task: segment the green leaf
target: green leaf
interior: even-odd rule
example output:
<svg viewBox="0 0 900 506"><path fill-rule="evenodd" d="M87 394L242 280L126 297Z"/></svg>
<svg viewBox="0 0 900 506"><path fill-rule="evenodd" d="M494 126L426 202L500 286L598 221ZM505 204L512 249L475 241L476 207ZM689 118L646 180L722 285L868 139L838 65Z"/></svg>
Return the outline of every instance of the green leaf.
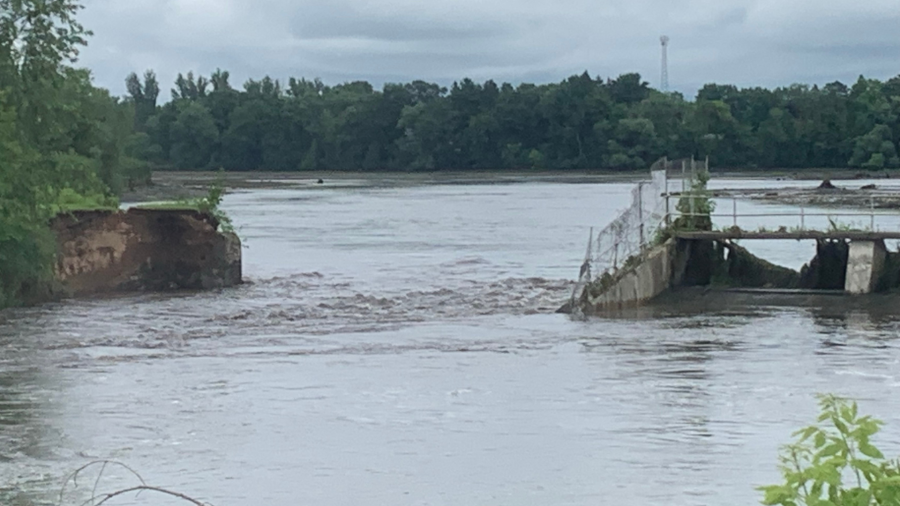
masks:
<svg viewBox="0 0 900 506"><path fill-rule="evenodd" d="M848 502L850 504L854 506L869 506L872 502L872 491L868 490L857 489L853 492L855 492Z"/></svg>
<svg viewBox="0 0 900 506"><path fill-rule="evenodd" d="M789 487L781 485L773 485L758 488L765 493L764 494L763 504L771 506L776 505L785 505L797 498L797 493Z"/></svg>
<svg viewBox="0 0 900 506"><path fill-rule="evenodd" d="M877 420L868 419L868 416L857 421L862 436L869 437L875 434L880 430L881 422Z"/></svg>
<svg viewBox="0 0 900 506"><path fill-rule="evenodd" d="M845 422L849 423L853 423L855 416L853 410L850 406L842 406L840 409L840 413L841 417Z"/></svg>
<svg viewBox="0 0 900 506"><path fill-rule="evenodd" d="M821 481L815 481L810 488L809 496L815 498L819 498L821 495L822 489L825 483Z"/></svg>
<svg viewBox="0 0 900 506"><path fill-rule="evenodd" d="M836 417L832 417L832 421L833 423L840 433L845 435L849 434L849 431L845 423L843 423L840 419Z"/></svg>
<svg viewBox="0 0 900 506"><path fill-rule="evenodd" d="M824 432L818 432L815 437L814 444L816 449L821 448L826 444L826 436Z"/></svg>
<svg viewBox="0 0 900 506"><path fill-rule="evenodd" d="M821 451L816 455L821 458L833 456L839 453L842 449L841 445L833 443L821 449Z"/></svg>
<svg viewBox="0 0 900 506"><path fill-rule="evenodd" d="M856 468L864 472L872 474L882 474L882 471L880 467L867 460L857 459L851 460L851 465Z"/></svg>
<svg viewBox="0 0 900 506"><path fill-rule="evenodd" d="M859 450L865 455L871 458L882 459L884 458L882 452L868 442L861 442L859 446Z"/></svg>
<svg viewBox="0 0 900 506"><path fill-rule="evenodd" d="M811 426L796 432L793 434L795 437L800 436L798 443L802 443L811 437L818 432L818 428L814 426Z"/></svg>

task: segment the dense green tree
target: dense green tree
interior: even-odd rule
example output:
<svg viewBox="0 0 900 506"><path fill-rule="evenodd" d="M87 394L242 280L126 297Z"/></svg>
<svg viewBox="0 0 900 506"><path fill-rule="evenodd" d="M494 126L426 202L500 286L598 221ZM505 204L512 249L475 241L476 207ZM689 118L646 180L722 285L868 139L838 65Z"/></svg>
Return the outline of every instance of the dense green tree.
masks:
<svg viewBox="0 0 900 506"><path fill-rule="evenodd" d="M96 207L116 205L112 195L126 182L146 175L146 165L128 156L134 126L134 102L120 100L93 86L88 71L73 68L80 47L84 45L89 34L75 19L81 6L73 0L0 0L0 161L0 307L27 300L49 289L55 243L47 225L54 213L78 206ZM157 115L155 106L143 110L148 115Z"/></svg>
<svg viewBox="0 0 900 506"><path fill-rule="evenodd" d="M134 105L135 112L134 127L135 131L145 131L147 122L150 117L156 113L157 100L160 90L158 82L155 74L152 70L145 71L143 83L136 73L131 73L126 79L126 88L131 100Z"/></svg>
<svg viewBox="0 0 900 506"><path fill-rule="evenodd" d="M633 168L637 169L648 167L658 152L658 140L654 124L646 118L624 118L619 120L616 129L615 140L609 141L610 160L609 166L617 168Z"/></svg>
<svg viewBox="0 0 900 506"><path fill-rule="evenodd" d="M892 140L893 136L890 128L885 125L876 125L871 131L855 139L852 157L847 164L853 167L861 167L875 169L881 169L887 167L895 168L900 166L900 160L897 155L896 146Z"/></svg>
<svg viewBox="0 0 900 506"><path fill-rule="evenodd" d="M400 163L411 170L433 170L450 167L458 157L459 149L454 145L452 126L453 111L450 102L441 100L422 102L404 108L398 124L405 134L397 141L399 151L398 155Z"/></svg>
<svg viewBox="0 0 900 506"><path fill-rule="evenodd" d="M628 73L620 76L609 83L609 93L616 102L627 104L637 103L647 98L650 94L649 83L643 81L639 73ZM582 77L587 77L586 72Z"/></svg>
<svg viewBox="0 0 900 506"><path fill-rule="evenodd" d="M171 143L171 158L176 167L184 169L200 169L208 167L219 139L219 135L215 120L208 109L197 103L190 101L184 101L178 105L178 114L170 129Z"/></svg>
<svg viewBox="0 0 900 506"><path fill-rule="evenodd" d="M741 144L744 139L742 125L732 116L730 107L723 100L698 100L692 109L688 121L688 127L691 133L694 147L692 155L699 156L708 155L713 163L719 165L733 166L742 163L741 154L742 148Z"/></svg>
<svg viewBox="0 0 900 506"><path fill-rule="evenodd" d="M213 92L222 92L232 90L232 88L229 82L230 77L230 73L226 71L222 71L221 69L217 69L217 71L213 73L210 79L210 83L213 89Z"/></svg>
<svg viewBox="0 0 900 506"><path fill-rule="evenodd" d="M190 72L185 76L179 73L176 79L175 87L171 91L173 101L184 100L196 101L205 97L210 83L208 79L202 76L195 78L193 72Z"/></svg>

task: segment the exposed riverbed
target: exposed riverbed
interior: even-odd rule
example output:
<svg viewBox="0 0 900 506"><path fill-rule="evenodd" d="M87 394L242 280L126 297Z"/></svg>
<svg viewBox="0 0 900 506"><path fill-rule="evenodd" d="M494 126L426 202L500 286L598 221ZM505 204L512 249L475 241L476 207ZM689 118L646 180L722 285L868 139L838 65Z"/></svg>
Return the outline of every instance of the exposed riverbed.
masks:
<svg viewBox="0 0 900 506"><path fill-rule="evenodd" d="M116 458L139 470L148 482L184 492L216 505L295 505L756 504L760 496L753 487L778 480L777 451L795 429L814 420L816 392L833 392L859 398L862 410L888 422L879 442L891 456L900 452L900 300L888 296L850 303L840 297L810 297L787 301L745 296L734 305L702 294L613 318L579 322L552 313L570 292L584 253L589 226L602 226L629 204L631 184L547 181L531 183L341 185L335 188L301 185L243 189L226 197L225 205L244 241L245 286L216 292L132 296L67 302L0 312L0 504L53 504L64 475L93 458ZM812 258L814 245L790 241L747 247L765 258L795 268ZM780 185L778 181L715 181L724 188ZM744 209L789 209L784 205L749 202ZM109 487L128 483L123 472L111 472ZM135 504L178 504L143 495ZM878 223L898 227L900 216L885 215Z"/></svg>

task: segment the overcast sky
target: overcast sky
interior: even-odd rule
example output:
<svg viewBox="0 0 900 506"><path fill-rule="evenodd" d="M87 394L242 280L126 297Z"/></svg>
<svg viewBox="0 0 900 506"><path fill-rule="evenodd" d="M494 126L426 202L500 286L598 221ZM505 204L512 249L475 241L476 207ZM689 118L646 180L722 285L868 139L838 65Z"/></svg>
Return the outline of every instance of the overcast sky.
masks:
<svg viewBox="0 0 900 506"><path fill-rule="evenodd" d="M218 67L232 72L232 84L238 86L251 76L322 78L328 85L351 80L367 80L376 85L421 79L448 84L463 77L501 82L553 82L586 70L593 76L611 77L628 72L639 72L655 87L660 86L660 34L671 37L669 56L670 88L691 96L706 82L774 86L796 83L852 82L861 74L883 80L900 73L900 0L342 0L85 0L81 21L95 33L79 62L94 71L96 83L122 95L126 74L151 68L158 72L166 101L176 73L192 70L207 76Z"/></svg>

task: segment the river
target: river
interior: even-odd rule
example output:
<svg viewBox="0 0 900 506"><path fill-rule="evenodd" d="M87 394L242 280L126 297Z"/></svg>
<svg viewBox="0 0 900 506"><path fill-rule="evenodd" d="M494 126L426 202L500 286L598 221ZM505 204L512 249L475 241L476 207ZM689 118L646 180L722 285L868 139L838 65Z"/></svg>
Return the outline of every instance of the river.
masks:
<svg viewBox="0 0 900 506"><path fill-rule="evenodd" d="M177 490L219 506L372 505L683 505L756 504L761 496L753 487L779 481L777 451L797 428L815 421L817 392L833 392L859 399L862 410L888 422L877 442L891 455L900 454L900 326L895 298L853 304L840 297L809 298L781 304L755 299L728 304L702 296L612 318L577 321L552 313L569 295L583 255L589 226L602 226L630 202L630 183L489 183L479 184L313 187L246 190L227 195L224 205L244 241L245 286L213 292L123 296L66 302L0 312L0 504L55 504L65 474L94 459L114 459L130 465L151 484ZM811 259L813 245L792 242L762 247L771 260L795 267ZM111 468L100 487L107 490L134 483L122 469ZM184 504L146 494L116 504ZM81 480L69 504L90 493L91 481Z"/></svg>

